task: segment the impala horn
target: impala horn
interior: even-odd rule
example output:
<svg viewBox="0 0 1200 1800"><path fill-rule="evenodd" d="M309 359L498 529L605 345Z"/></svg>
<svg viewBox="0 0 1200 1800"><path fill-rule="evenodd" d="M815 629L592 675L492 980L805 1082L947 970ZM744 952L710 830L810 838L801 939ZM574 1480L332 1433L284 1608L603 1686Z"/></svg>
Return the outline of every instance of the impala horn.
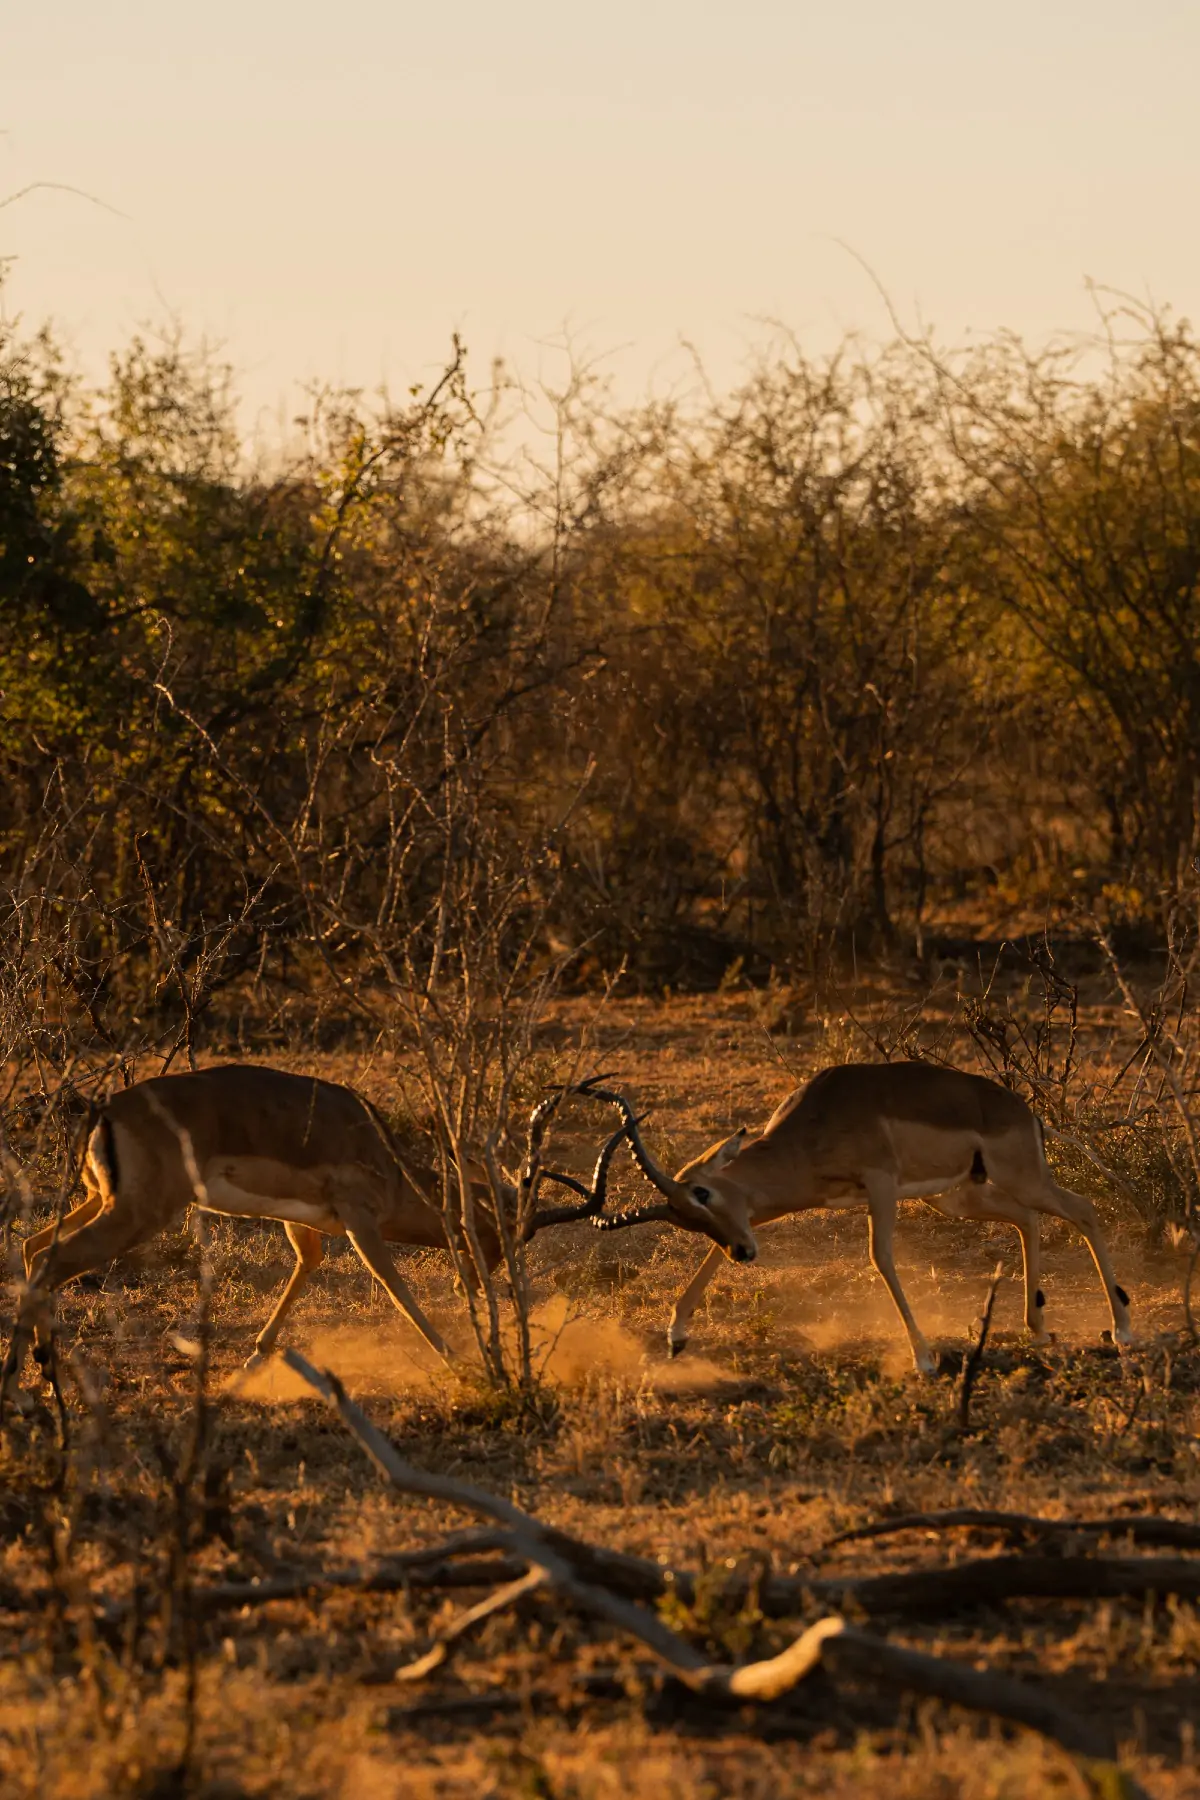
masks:
<svg viewBox="0 0 1200 1800"><path fill-rule="evenodd" d="M660 1203L655 1205L608 1216L598 1216L592 1219L593 1228L605 1232L620 1230L647 1223L669 1221L674 1217L670 1204Z"/></svg>
<svg viewBox="0 0 1200 1800"><path fill-rule="evenodd" d="M569 1175L542 1167L542 1150L546 1132L564 1098L571 1093L587 1098L596 1082L608 1079L607 1072L585 1078L579 1083L555 1087L530 1113L526 1150L518 1191L520 1211L533 1208L541 1182L545 1180L567 1188L580 1196L583 1204L577 1207L547 1208L532 1210L523 1232L523 1241L528 1242L536 1232L548 1225L593 1219L605 1206L608 1174L612 1158L626 1133L624 1125L606 1141L597 1158L590 1187Z"/></svg>
<svg viewBox="0 0 1200 1800"><path fill-rule="evenodd" d="M689 1193L686 1185L677 1181L658 1164L646 1147L638 1128L648 1115L636 1116L628 1099L618 1090L603 1088L596 1084L605 1077L595 1075L573 1090L613 1104L620 1110L624 1123L624 1132L628 1139L633 1156L642 1172L655 1188L673 1205L689 1206ZM632 1224L671 1216L670 1211L656 1208L626 1216L625 1222ZM602 1225L601 1228L616 1228L615 1225Z"/></svg>
<svg viewBox="0 0 1200 1800"><path fill-rule="evenodd" d="M589 1220L603 1229L606 1223L599 1216L605 1204L609 1168L615 1152L627 1135L624 1123L604 1144L597 1158L590 1188L574 1177L557 1171L536 1168L531 1174L528 1168L522 1178L522 1189L533 1187L541 1180L546 1180L567 1188L581 1197L581 1205L540 1208L534 1212L524 1232L524 1241L528 1242L536 1232L547 1226Z"/></svg>

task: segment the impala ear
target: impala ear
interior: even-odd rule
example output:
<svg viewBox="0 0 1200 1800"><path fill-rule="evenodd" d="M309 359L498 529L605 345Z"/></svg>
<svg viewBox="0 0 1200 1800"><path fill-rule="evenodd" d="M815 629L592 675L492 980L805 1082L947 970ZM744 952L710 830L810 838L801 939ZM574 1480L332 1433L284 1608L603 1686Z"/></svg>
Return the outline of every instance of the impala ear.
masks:
<svg viewBox="0 0 1200 1800"><path fill-rule="evenodd" d="M724 1168L740 1153L746 1138L746 1127L742 1126L729 1138L714 1148L705 1160L705 1167L711 1171L716 1172Z"/></svg>

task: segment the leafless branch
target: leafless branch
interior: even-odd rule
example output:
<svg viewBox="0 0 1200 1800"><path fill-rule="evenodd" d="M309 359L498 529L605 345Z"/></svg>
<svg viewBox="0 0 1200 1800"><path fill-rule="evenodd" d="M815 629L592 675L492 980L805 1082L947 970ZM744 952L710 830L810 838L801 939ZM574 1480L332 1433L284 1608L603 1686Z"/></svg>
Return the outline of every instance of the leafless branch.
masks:
<svg viewBox="0 0 1200 1800"><path fill-rule="evenodd" d="M976 1340L969 1352L964 1355L957 1408L958 1429L964 1434L968 1433L972 1390L978 1375L989 1332L996 1295L1003 1275L1003 1264L997 1264L990 1282Z"/></svg>
<svg viewBox="0 0 1200 1800"><path fill-rule="evenodd" d="M432 1646L425 1654L397 1670L394 1677L398 1681L416 1681L424 1678L446 1662L454 1645L463 1639L479 1625L499 1612L517 1604L531 1592L547 1585L550 1578L542 1567L533 1567L495 1591L475 1606L462 1613L440 1633Z"/></svg>

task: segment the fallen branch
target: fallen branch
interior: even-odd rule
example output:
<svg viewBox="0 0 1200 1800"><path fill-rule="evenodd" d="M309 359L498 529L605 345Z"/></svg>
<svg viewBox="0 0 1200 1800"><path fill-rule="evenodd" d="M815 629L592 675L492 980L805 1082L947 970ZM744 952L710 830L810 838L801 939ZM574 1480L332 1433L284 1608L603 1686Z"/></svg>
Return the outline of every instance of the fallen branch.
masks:
<svg viewBox="0 0 1200 1800"><path fill-rule="evenodd" d="M1200 1597L1200 1564L1179 1559L1011 1556L982 1558L946 1567L920 1569L872 1577L794 1577L768 1574L756 1591L765 1617L788 1617L801 1610L808 1599L855 1606L870 1615L948 1611L1015 1598L1145 1598L1147 1594ZM416 1552L334 1569L291 1569L267 1578L197 1587L191 1599L197 1615L259 1606L346 1589L369 1592L490 1587L516 1580L529 1565L529 1544L513 1532L479 1532ZM685 1606L695 1603L695 1575L591 1545L535 1521L541 1546L559 1555L573 1576L652 1605L669 1592ZM843 1535L831 1542L931 1525L1013 1529L1021 1515L979 1513L971 1516L913 1515ZM1200 1529L1173 1520L1136 1521L1151 1530L1131 1533L1135 1541L1200 1548ZM105 1626L120 1624L128 1614L129 1603L101 1600L95 1610ZM726 1592L736 1602L748 1588L744 1578L731 1577ZM1096 1521L1090 1529L1120 1531L1121 1521ZM1069 1522L1033 1520L1033 1525L1067 1528ZM26 1606L39 1603L40 1591L24 1596ZM467 1553L492 1550L491 1556Z"/></svg>
<svg viewBox="0 0 1200 1800"><path fill-rule="evenodd" d="M1116 1764L1106 1730L1061 1706L1041 1688L986 1670L977 1670L964 1663L895 1646L870 1634L845 1627L823 1644L821 1660L831 1674L844 1673L868 1684L881 1682L975 1712L981 1712L1033 1730L1075 1756L1093 1792L1107 1800L1148 1800L1135 1778Z"/></svg>
<svg viewBox="0 0 1200 1800"><path fill-rule="evenodd" d="M580 1610L631 1634L692 1691L717 1701L765 1703L785 1695L818 1666L867 1682L882 1682L995 1716L1039 1732L1077 1758L1094 1789L1137 1800L1142 1790L1114 1764L1111 1745L1103 1728L1062 1708L1044 1690L959 1663L900 1648L832 1617L818 1621L776 1657L744 1665L712 1664L688 1642L643 1607L577 1575L541 1523L501 1497L409 1464L348 1397L334 1376L317 1370L292 1349L284 1353L289 1366L334 1407L377 1467L399 1491L439 1498L500 1521L513 1531L514 1548Z"/></svg>
<svg viewBox="0 0 1200 1800"><path fill-rule="evenodd" d="M692 1577L648 1559L585 1542L546 1524L509 1501L466 1482L424 1470L401 1459L388 1438L374 1427L330 1373L316 1370L297 1350L283 1351L283 1360L337 1411L381 1473L405 1492L440 1500L491 1519L517 1533L532 1536L568 1559L574 1568L616 1592L639 1598L657 1597L671 1590L688 1605L692 1597Z"/></svg>
<svg viewBox="0 0 1200 1800"><path fill-rule="evenodd" d="M503 1552L511 1547L511 1536L500 1531L463 1532L448 1540L412 1552L380 1558L377 1562L354 1564L332 1569L319 1567L287 1569L267 1577L197 1586L190 1595L192 1610L197 1616L309 1597L336 1590L385 1593L412 1588L456 1588L486 1586L512 1579L524 1565L520 1560L502 1554L483 1556L485 1552ZM96 1603L96 1614L104 1625L119 1625L130 1613L130 1601L100 1598ZM28 1603L37 1604L38 1594L31 1594Z"/></svg>
<svg viewBox="0 0 1200 1800"><path fill-rule="evenodd" d="M1110 1558L1008 1555L982 1558L950 1566L860 1578L810 1582L807 1589L819 1598L853 1604L869 1615L942 1613L977 1604L996 1604L1016 1598L1093 1599L1164 1597L1200 1598L1200 1562L1174 1558Z"/></svg>
<svg viewBox="0 0 1200 1800"><path fill-rule="evenodd" d="M911 1530L939 1531L957 1529L1002 1532L1015 1539L1080 1534L1126 1538L1149 1547L1200 1549L1200 1525L1153 1515L1121 1515L1090 1519L1052 1519L1003 1510L959 1508L903 1514L850 1528L829 1539L820 1554L850 1541L878 1538Z"/></svg>
<svg viewBox="0 0 1200 1800"><path fill-rule="evenodd" d="M221 1583L196 1589L192 1597L194 1609L203 1614L311 1596L343 1588L366 1593L385 1593L408 1589L471 1588L511 1578L521 1564L510 1557L456 1561L448 1558L433 1562L388 1557L376 1565L354 1565L332 1570L291 1571L259 1581Z"/></svg>

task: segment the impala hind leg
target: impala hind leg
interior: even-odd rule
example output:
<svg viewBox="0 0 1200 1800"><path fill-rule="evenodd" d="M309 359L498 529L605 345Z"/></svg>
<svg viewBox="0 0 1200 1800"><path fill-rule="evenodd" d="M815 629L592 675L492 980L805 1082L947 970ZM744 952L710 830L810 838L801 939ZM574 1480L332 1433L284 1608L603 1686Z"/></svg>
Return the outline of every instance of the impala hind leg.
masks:
<svg viewBox="0 0 1200 1800"><path fill-rule="evenodd" d="M149 1235L138 1215L123 1207L106 1205L99 1199L94 1207L86 1201L70 1219L85 1211L90 1215L79 1229L73 1229L68 1237L60 1234L56 1245L43 1232L36 1235L43 1240L26 1260L30 1290L43 1302L33 1301L36 1318L34 1356L40 1361L44 1359L47 1330L52 1319L52 1309L45 1298L71 1281L102 1266L135 1247ZM154 1232L162 1228L168 1221L160 1218L154 1221Z"/></svg>
<svg viewBox="0 0 1200 1800"><path fill-rule="evenodd" d="M26 1237L21 1246L26 1281L34 1279L35 1261L39 1269L54 1242L62 1242L91 1221L103 1208L103 1197L98 1193L92 1192L56 1224L51 1224Z"/></svg>
<svg viewBox="0 0 1200 1800"><path fill-rule="evenodd" d="M282 1294L256 1341L254 1351L243 1366L248 1370L259 1367L273 1351L281 1327L323 1259L324 1251L324 1236L314 1228L292 1222L285 1222L285 1231L295 1253L296 1263Z"/></svg>
<svg viewBox="0 0 1200 1800"><path fill-rule="evenodd" d="M677 1298L672 1312L667 1335L668 1355L673 1358L682 1352L688 1340L688 1327L697 1305L726 1259L724 1250L715 1244L703 1260L689 1284Z"/></svg>
<svg viewBox="0 0 1200 1800"><path fill-rule="evenodd" d="M929 1201L938 1210L955 1219L1012 1224L1021 1241L1024 1287L1025 1325L1036 1343L1049 1343L1053 1341L1044 1324L1045 1297L1041 1285L1040 1214L990 1182L981 1187L969 1182Z"/></svg>
<svg viewBox="0 0 1200 1800"><path fill-rule="evenodd" d="M916 1321L903 1290L895 1267L893 1248L897 1200L896 1182L889 1173L866 1173L864 1178L869 1210L869 1254L872 1265L886 1285L906 1330L917 1371L925 1375L936 1373L937 1363Z"/></svg>
<svg viewBox="0 0 1200 1800"><path fill-rule="evenodd" d="M22 1243L22 1258L27 1284L31 1284L50 1256L54 1248L90 1222L103 1210L104 1201L101 1193L93 1191L76 1207L60 1220L28 1236ZM46 1362L53 1308L45 1304L37 1304L31 1312L33 1358L40 1366Z"/></svg>
<svg viewBox="0 0 1200 1800"><path fill-rule="evenodd" d="M430 1347L449 1364L453 1362L453 1353L436 1329L423 1313L411 1291L398 1275L384 1239L374 1220L343 1207L339 1212L349 1240L365 1266L384 1288L395 1306L414 1326Z"/></svg>

